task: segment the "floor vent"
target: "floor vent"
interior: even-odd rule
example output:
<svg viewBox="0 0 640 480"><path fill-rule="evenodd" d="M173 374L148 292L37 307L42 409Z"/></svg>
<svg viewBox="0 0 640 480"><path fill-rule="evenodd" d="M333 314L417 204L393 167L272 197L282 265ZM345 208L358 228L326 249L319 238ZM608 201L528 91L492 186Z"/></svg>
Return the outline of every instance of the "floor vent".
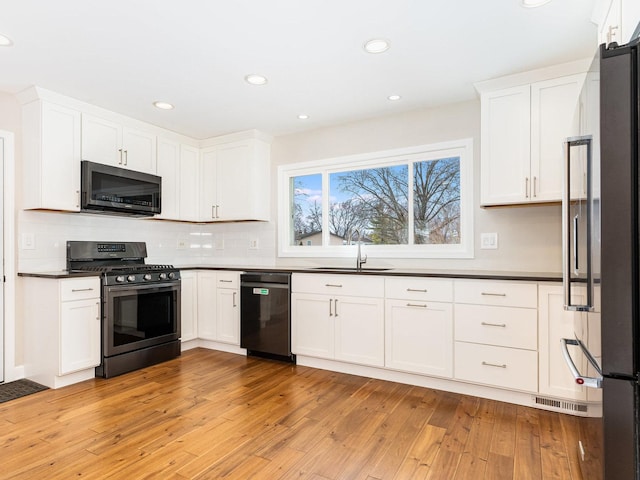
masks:
<svg viewBox="0 0 640 480"><path fill-rule="evenodd" d="M560 400L548 398L537 396L533 397L535 405L543 406L555 410L566 412L583 413L587 413L588 409L588 405L584 404Z"/></svg>

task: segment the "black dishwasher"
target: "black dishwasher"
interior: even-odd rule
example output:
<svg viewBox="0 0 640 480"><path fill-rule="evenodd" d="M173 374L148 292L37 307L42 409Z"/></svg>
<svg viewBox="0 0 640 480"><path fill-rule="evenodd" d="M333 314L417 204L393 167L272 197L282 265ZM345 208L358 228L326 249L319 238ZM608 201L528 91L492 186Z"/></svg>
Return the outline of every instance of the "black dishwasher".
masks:
<svg viewBox="0 0 640 480"><path fill-rule="evenodd" d="M290 295L291 273L287 272L246 272L241 275L241 330L241 347L247 349L247 354L288 361L295 363L295 356L291 351L291 334Z"/></svg>

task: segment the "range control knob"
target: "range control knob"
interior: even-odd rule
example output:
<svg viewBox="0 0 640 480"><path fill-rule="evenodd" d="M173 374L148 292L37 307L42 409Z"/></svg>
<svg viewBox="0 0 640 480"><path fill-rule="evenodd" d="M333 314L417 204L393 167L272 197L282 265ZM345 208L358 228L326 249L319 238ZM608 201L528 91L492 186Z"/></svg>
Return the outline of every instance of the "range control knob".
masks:
<svg viewBox="0 0 640 480"><path fill-rule="evenodd" d="M174 272L170 272L168 275L170 279L171 279L175 278L175 274Z"/></svg>
<svg viewBox="0 0 640 480"><path fill-rule="evenodd" d="M117 283L121 283L125 281L125 277L123 276L117 276L115 279Z"/></svg>
<svg viewBox="0 0 640 480"><path fill-rule="evenodd" d="M165 273L160 273L159 276L160 279L165 280L167 278L167 274Z"/></svg>
<svg viewBox="0 0 640 480"><path fill-rule="evenodd" d="M134 282L136 280L136 276L134 275L129 275L127 278L128 281L130 282Z"/></svg>
<svg viewBox="0 0 640 480"><path fill-rule="evenodd" d="M152 277L151 274L144 274L143 279L147 281L151 280Z"/></svg>

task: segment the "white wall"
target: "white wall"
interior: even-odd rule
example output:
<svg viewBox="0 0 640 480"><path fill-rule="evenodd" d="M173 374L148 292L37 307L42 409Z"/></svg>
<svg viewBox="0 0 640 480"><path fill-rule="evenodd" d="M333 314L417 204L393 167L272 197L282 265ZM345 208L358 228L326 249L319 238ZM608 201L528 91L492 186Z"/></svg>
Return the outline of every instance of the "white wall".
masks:
<svg viewBox="0 0 640 480"><path fill-rule="evenodd" d="M479 205L480 191L480 105L479 100L430 109L424 109L275 138L272 148L272 161L274 165L274 182L276 177L275 170L278 165L339 157L348 155L441 142L470 137L474 140L474 191L475 205ZM392 266L410 268L509 271L561 272L561 211L559 205L547 206L482 209L476 206L474 212L475 234L475 258L454 260L406 259L391 259L369 258L368 266ZM499 250L480 250L479 237L482 232L498 232ZM319 263L302 259L279 258L278 265L314 265ZM334 259L333 264L343 264L345 259ZM323 258L322 264L329 264L329 260ZM276 206L275 191L272 200ZM274 219L278 215L274 207Z"/></svg>

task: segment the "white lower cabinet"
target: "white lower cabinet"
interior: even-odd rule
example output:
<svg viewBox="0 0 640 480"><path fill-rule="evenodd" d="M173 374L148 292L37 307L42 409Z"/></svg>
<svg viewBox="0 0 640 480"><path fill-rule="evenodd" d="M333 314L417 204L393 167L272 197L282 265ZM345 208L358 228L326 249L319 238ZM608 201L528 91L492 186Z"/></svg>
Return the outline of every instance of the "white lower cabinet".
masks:
<svg viewBox="0 0 640 480"><path fill-rule="evenodd" d="M445 377L451 377L453 373L453 320L452 307L451 303L409 301L392 299L386 300L385 337L385 367L415 373Z"/></svg>
<svg viewBox="0 0 640 480"><path fill-rule="evenodd" d="M239 272L203 271L197 271L197 324L198 338L236 345L240 345Z"/></svg>
<svg viewBox="0 0 640 480"><path fill-rule="evenodd" d="M576 383L567 366L561 350L560 338L573 338L577 335L581 338L586 338L588 333L584 329L588 325L583 321L584 312L565 311L563 307L564 301L564 291L562 285L539 285L539 330L540 352L539 364L540 380L539 390L541 394L573 400L587 400L587 389ZM568 346L570 353L579 371L585 372L587 367L585 359L578 346ZM578 303L585 303L585 298L575 298Z"/></svg>
<svg viewBox="0 0 640 480"><path fill-rule="evenodd" d="M384 366L384 279L379 277L309 274L294 274L292 280L292 350L294 354L341 361L372 366Z"/></svg>
<svg viewBox="0 0 640 480"><path fill-rule="evenodd" d="M101 348L100 279L96 277L89 277L56 279L25 277L23 283L25 301L24 305L25 339L25 376L52 389L94 377L94 368L100 364Z"/></svg>
<svg viewBox="0 0 640 480"><path fill-rule="evenodd" d="M537 284L530 282L517 282L482 280L476 281L460 280L454 282L455 316L455 379L503 388L534 393L538 391L537 295Z"/></svg>
<svg viewBox="0 0 640 480"><path fill-rule="evenodd" d="M197 273L194 271L181 271L181 341L183 342L195 339L198 335L197 328L197 303L198 299L197 288Z"/></svg>

